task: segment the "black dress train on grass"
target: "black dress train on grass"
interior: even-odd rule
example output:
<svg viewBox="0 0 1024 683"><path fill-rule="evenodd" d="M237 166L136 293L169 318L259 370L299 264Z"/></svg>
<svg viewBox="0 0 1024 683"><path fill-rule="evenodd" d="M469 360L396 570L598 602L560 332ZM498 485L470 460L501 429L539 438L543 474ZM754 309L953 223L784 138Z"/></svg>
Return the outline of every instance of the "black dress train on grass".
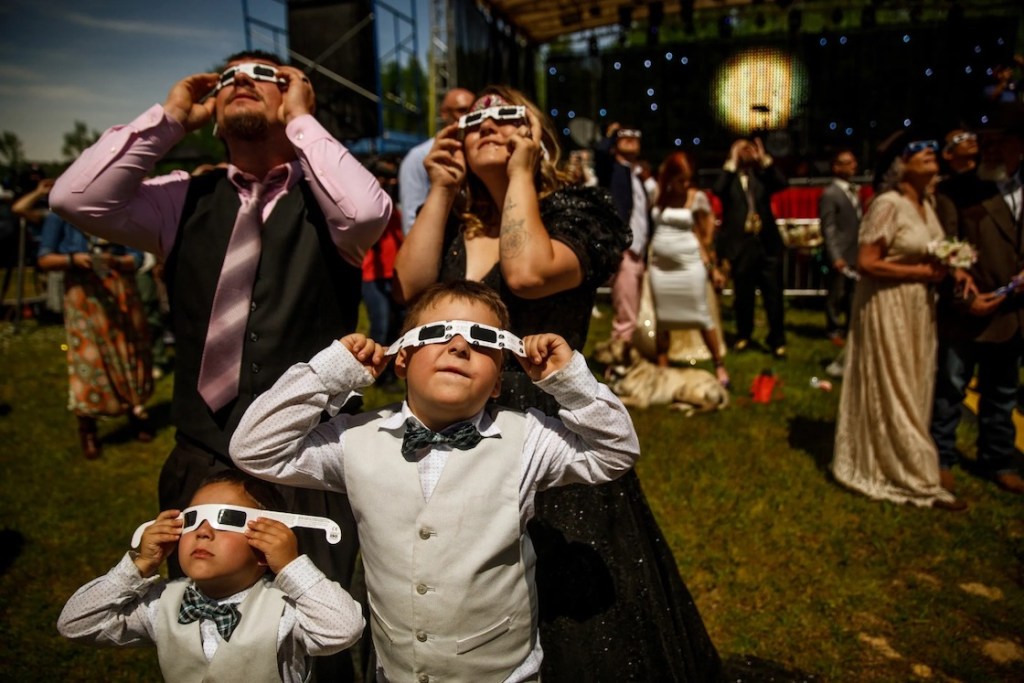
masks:
<svg viewBox="0 0 1024 683"><path fill-rule="evenodd" d="M541 492L536 497L536 515L528 527L538 558L536 575L539 595L541 642L544 652L542 679L548 683L591 681L640 681L654 683L712 681L719 679L721 663L692 598L681 579L674 558L648 506L637 476L632 470L615 482L599 486L574 485ZM522 299L511 293L503 281L498 264L482 281L499 291L511 314L511 331L520 336L544 332L560 333L575 350L584 348L597 289L614 273L630 237L603 190L573 187L555 192L540 201L542 219L551 237L569 246L577 255L585 275L582 286L541 299ZM534 386L514 358L509 358L502 375L502 393L497 402L521 410L535 406L551 416L557 414L557 405L551 397ZM465 241L454 220L446 228L441 280L450 281L464 277L466 270Z"/></svg>

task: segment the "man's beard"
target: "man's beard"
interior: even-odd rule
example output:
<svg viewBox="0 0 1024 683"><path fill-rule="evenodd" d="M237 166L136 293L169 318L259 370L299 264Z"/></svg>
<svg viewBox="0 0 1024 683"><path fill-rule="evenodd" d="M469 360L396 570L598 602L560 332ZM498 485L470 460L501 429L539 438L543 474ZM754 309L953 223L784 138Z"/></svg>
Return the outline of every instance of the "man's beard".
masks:
<svg viewBox="0 0 1024 683"><path fill-rule="evenodd" d="M265 117L254 112L241 112L225 117L223 129L225 136L245 141L258 141L266 139L269 131L269 123Z"/></svg>
<svg viewBox="0 0 1024 683"><path fill-rule="evenodd" d="M1004 182L1009 178L1007 170L1005 165L1001 163L994 164L983 160L978 166L977 171L978 178L982 180L999 183Z"/></svg>

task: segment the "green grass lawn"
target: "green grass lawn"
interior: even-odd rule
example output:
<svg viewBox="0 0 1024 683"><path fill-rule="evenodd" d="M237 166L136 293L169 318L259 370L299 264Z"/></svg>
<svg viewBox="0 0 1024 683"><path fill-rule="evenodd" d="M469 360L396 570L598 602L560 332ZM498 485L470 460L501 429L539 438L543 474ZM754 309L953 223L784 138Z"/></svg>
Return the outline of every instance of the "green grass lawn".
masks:
<svg viewBox="0 0 1024 683"><path fill-rule="evenodd" d="M834 348L822 337L822 312L792 304L787 311L790 358L781 362L757 351L727 357L734 388L732 407L717 413L686 418L660 407L633 413L644 451L638 469L644 488L722 657L754 656L829 681L1024 681L1024 501L957 470L959 493L972 504L969 512L957 514L875 502L839 488L828 475L838 395L810 388L807 381L834 357ZM53 627L64 601L81 584L109 569L126 550L133 528L157 513L156 478L174 437L167 424L173 375L159 382L151 411L162 426L153 444L134 443L123 418L101 423L105 454L91 463L80 456L74 419L66 410L63 328L28 322L15 334L9 324L0 328L0 638L0 681L113 681L160 680L153 650L101 650L64 643ZM782 383L775 402L754 405L746 395L754 376L770 366ZM961 449L973 456L974 426L966 420L960 435ZM608 316L595 320L590 343L607 335ZM394 398L369 391L368 406Z"/></svg>

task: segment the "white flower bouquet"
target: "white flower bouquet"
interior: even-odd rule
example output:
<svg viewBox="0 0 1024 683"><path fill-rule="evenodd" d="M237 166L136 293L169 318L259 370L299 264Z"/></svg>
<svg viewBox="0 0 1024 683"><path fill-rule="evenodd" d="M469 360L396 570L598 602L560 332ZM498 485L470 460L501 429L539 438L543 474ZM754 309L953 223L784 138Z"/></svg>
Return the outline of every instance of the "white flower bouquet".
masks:
<svg viewBox="0 0 1024 683"><path fill-rule="evenodd" d="M965 241L947 237L940 240L934 240L928 244L928 253L945 266L955 269L968 269L977 261L977 252L973 245Z"/></svg>

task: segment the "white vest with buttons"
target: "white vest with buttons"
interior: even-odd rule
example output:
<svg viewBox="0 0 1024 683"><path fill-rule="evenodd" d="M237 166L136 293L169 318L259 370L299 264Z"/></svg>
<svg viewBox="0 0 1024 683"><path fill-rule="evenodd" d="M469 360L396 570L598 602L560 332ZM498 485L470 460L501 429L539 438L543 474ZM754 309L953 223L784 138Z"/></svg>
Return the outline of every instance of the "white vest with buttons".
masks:
<svg viewBox="0 0 1024 683"><path fill-rule="evenodd" d="M345 435L345 481L362 545L374 643L385 674L392 683L411 681L418 683L504 681L531 652L536 638L537 605L534 581L535 554L527 535L520 532L519 485L526 416L513 411L498 410L495 418L502 435L484 439L473 450L452 450L430 501L424 501L416 461L400 456L402 429L393 434L379 428L380 418L393 412L392 408L357 416Z"/></svg>
<svg viewBox="0 0 1024 683"><path fill-rule="evenodd" d="M177 622L179 610L188 581L182 580L169 583L160 597L160 609L155 629L155 637L160 667L165 681L169 683L232 683L240 681L247 683L281 683L277 652L277 640L281 617L285 606L285 593L262 578L238 606L241 617L229 640L220 643L212 660L207 662L202 645L199 620L184 625Z"/></svg>

